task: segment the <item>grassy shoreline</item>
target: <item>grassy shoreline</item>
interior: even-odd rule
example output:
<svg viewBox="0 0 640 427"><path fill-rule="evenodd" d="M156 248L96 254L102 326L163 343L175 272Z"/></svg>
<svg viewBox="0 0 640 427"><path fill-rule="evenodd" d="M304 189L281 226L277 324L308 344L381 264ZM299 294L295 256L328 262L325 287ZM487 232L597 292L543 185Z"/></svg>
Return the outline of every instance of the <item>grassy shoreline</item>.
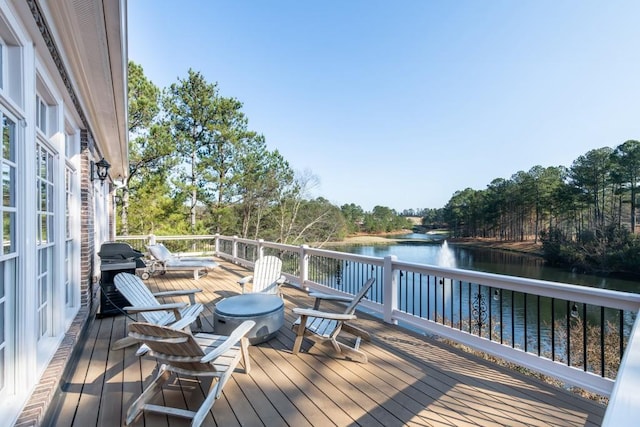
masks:
<svg viewBox="0 0 640 427"><path fill-rule="evenodd" d="M540 242L536 243L532 241L502 241L495 239L484 239L480 238L466 239L453 239L446 239L451 244L459 246L465 246L492 249L511 251L521 253L538 256L542 256L542 246ZM410 240L396 237L410 232L405 231L401 233L378 235L363 235L347 236L343 241L328 242L323 246L361 245L392 244Z"/></svg>
<svg viewBox="0 0 640 427"><path fill-rule="evenodd" d="M510 251L538 256L543 256L541 242L535 243L532 241L502 241L495 239L487 239L475 238L473 239L450 239L449 242L456 245L463 246L469 246L482 248L495 249Z"/></svg>

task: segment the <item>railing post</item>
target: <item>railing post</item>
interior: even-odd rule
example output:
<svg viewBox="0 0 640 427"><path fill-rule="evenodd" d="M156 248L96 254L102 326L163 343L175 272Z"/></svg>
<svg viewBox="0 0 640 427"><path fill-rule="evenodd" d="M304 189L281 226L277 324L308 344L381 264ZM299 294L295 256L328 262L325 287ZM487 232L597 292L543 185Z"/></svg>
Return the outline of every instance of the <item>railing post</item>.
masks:
<svg viewBox="0 0 640 427"><path fill-rule="evenodd" d="M262 239L258 239L257 242L257 260L259 260L263 258L264 256L264 245L263 247L264 240Z"/></svg>
<svg viewBox="0 0 640 427"><path fill-rule="evenodd" d="M384 300L383 307L383 319L386 323L397 324L397 320L393 318L393 312L397 309L398 301L397 285L396 275L393 269L393 263L397 260L397 256L393 255L389 255L384 258L383 271L383 296Z"/></svg>
<svg viewBox="0 0 640 427"><path fill-rule="evenodd" d="M149 245L155 245L156 243L156 236L154 234L150 234L148 237L149 241Z"/></svg>
<svg viewBox="0 0 640 427"><path fill-rule="evenodd" d="M640 386L640 312L638 312L629 339L625 352L622 358L615 383L611 394L603 421L601 426L610 427L614 427L628 425L636 425L640 411L639 406L640 400L639 396Z"/></svg>
<svg viewBox="0 0 640 427"><path fill-rule="evenodd" d="M214 237L214 252L216 256L219 256L219 244L220 234L218 233L216 233Z"/></svg>
<svg viewBox="0 0 640 427"><path fill-rule="evenodd" d="M238 262L238 255L237 257L238 249L238 238L237 236L233 236L232 247L232 256L233 262L237 264Z"/></svg>
<svg viewBox="0 0 640 427"><path fill-rule="evenodd" d="M300 264L299 268L300 272L300 288L306 289L305 283L308 279L308 274L309 256L306 250L310 247L307 245L300 245Z"/></svg>

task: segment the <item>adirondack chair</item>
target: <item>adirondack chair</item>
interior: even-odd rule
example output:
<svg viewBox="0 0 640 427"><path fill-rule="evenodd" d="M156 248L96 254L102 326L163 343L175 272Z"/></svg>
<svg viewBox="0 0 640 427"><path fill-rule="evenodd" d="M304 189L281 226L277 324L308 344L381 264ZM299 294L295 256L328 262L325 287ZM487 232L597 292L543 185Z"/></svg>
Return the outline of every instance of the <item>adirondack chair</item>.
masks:
<svg viewBox="0 0 640 427"><path fill-rule="evenodd" d="M275 256L265 256L255 262L253 275L244 277L237 282L241 287L242 293L245 293L245 285L252 281L252 292L268 293L278 295L282 297L280 286L287 279L281 274L282 268L282 260Z"/></svg>
<svg viewBox="0 0 640 427"><path fill-rule="evenodd" d="M155 378L127 410L126 425L130 425L144 411L158 413L192 419L191 426L200 426L215 402L221 395L224 387L242 358L245 374L250 372L247 332L255 325L255 321L247 320L240 324L228 337L201 333L192 336L191 332L145 323L133 323L129 325L129 336L142 342L152 350L148 354L162 363ZM195 411L149 403L161 390L163 385L171 378L172 374L193 376L197 378L204 377L212 377L210 388L201 406ZM160 403L164 400L159 398Z"/></svg>
<svg viewBox="0 0 640 427"><path fill-rule="evenodd" d="M312 292L308 295L316 298L313 309L294 308L293 312L300 316L291 326L297 332L292 351L295 355L299 352L304 338L306 337L316 341L331 345L335 352L349 359L363 363L367 363L367 356L359 348L362 339L370 341L370 334L364 330L348 322L348 321L356 319L355 312L356 307L369 290L375 281L375 278L369 278L354 298ZM320 311L320 303L324 300L338 301L347 303L346 309L342 312ZM339 334L344 331L356 337L354 345L350 346L337 340Z"/></svg>
<svg viewBox="0 0 640 427"><path fill-rule="evenodd" d="M161 326L172 325L179 321L187 328L195 321L201 330L202 325L199 315L203 310L203 305L195 302L195 294L202 291L201 289L180 290L152 293L138 276L129 273L121 272L114 277L114 283L117 289L132 305L122 308L128 313L138 313L149 323ZM156 298L173 297L176 296L188 296L190 304L184 302L161 304ZM111 350L118 350L138 342L130 337L125 337L115 342ZM138 355L142 354L147 350L143 345L138 351Z"/></svg>

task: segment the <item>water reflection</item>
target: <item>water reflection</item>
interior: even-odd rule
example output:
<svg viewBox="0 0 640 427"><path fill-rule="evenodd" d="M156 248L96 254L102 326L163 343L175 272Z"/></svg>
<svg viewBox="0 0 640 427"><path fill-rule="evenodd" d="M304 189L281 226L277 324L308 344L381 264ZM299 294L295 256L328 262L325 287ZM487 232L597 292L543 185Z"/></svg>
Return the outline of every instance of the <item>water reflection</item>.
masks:
<svg viewBox="0 0 640 427"><path fill-rule="evenodd" d="M537 256L501 250L458 246L454 243L448 243L448 249L452 252L455 264L457 268L558 282L629 292L640 293L640 282L631 280L577 273L562 269L546 266L543 259ZM439 265L439 259L442 241L429 241L423 240L389 244L385 245L357 246L342 246L335 249L345 252L378 257L393 255L397 256L399 260L431 265Z"/></svg>
<svg viewBox="0 0 640 427"><path fill-rule="evenodd" d="M603 343L613 352L606 360L606 377L615 378L616 352L628 338L635 319L636 313L519 292L408 271L398 271L398 309L403 312L436 322L459 330L580 368L584 363L582 357L588 353L588 370L601 376L605 360L598 347ZM339 247L340 251L378 257L394 255L401 261L443 266L551 281L640 293L640 282L581 274L546 266L540 257L501 250L460 246L446 242L410 242L385 245ZM375 275L377 282L368 298L383 305L381 270L377 267L365 275ZM361 283L361 276L357 279L344 277L341 287L347 289L350 282ZM587 342L592 352L581 353ZM362 274L357 262L353 265ZM349 266L340 271L349 272Z"/></svg>

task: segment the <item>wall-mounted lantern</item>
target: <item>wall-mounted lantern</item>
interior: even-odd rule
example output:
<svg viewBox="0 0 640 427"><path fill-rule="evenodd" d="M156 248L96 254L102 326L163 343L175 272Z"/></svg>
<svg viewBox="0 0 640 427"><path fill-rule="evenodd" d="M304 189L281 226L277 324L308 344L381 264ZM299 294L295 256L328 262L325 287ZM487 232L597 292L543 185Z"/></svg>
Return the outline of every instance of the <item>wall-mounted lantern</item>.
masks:
<svg viewBox="0 0 640 427"><path fill-rule="evenodd" d="M101 181L104 182L108 175L108 171L111 165L103 158L100 161L96 162L91 161L91 171L90 175L92 183L96 177Z"/></svg>

